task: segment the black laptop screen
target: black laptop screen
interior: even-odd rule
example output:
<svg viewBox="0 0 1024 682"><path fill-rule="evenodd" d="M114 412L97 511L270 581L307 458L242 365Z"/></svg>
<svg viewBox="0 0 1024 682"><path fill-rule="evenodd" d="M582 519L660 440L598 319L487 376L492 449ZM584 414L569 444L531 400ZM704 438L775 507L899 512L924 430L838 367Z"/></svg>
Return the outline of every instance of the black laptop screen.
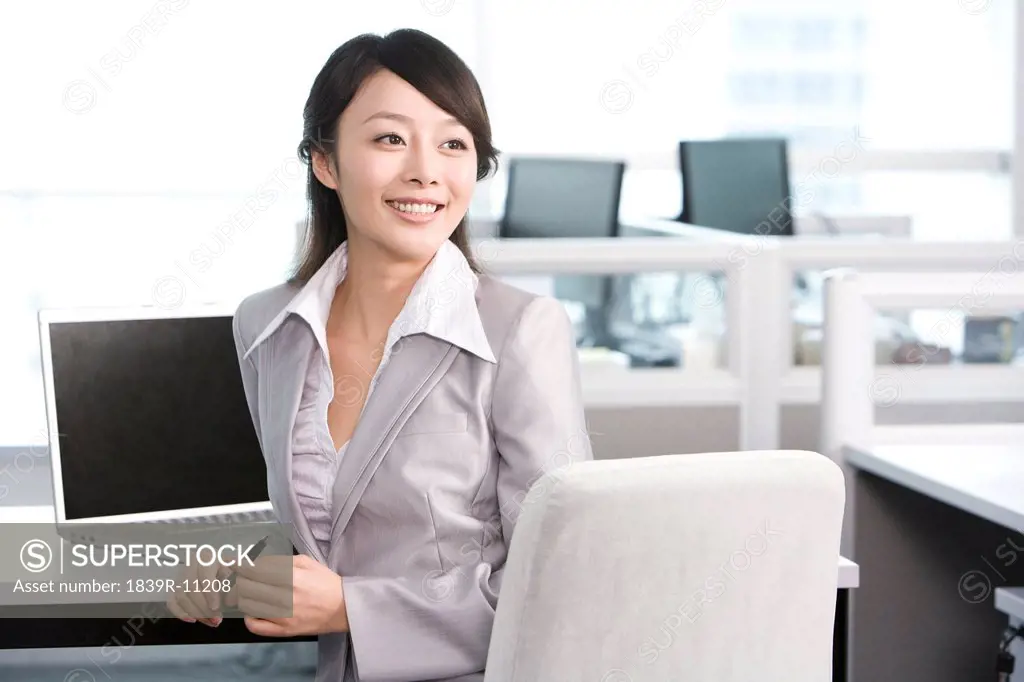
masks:
<svg viewBox="0 0 1024 682"><path fill-rule="evenodd" d="M49 332L65 513L68 520L224 505L267 501L266 469L244 394L229 316L191 318L52 323Z"/></svg>

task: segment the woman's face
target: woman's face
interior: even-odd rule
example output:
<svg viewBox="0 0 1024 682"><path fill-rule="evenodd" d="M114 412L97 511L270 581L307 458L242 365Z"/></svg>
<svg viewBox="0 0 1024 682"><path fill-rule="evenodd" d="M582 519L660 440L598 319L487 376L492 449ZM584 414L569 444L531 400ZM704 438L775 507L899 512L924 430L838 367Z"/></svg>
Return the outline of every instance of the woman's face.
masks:
<svg viewBox="0 0 1024 682"><path fill-rule="evenodd" d="M339 119L336 148L338 175L333 174L322 159L313 166L319 181L339 191L350 237L368 240L398 260L422 262L429 260L454 230L467 211L476 181L477 161L472 136L464 126L393 72L381 70L366 80Z"/></svg>

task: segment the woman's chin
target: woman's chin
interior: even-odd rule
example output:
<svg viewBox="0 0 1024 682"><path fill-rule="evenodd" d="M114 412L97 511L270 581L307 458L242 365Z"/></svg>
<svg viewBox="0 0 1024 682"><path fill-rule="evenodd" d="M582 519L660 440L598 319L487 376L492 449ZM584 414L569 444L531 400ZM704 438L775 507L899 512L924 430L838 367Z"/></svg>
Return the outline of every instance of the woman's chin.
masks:
<svg viewBox="0 0 1024 682"><path fill-rule="evenodd" d="M411 235L403 229L398 231L390 231L389 237L384 245L387 250L392 253L397 260L405 262L417 262L421 263L429 261L442 245L450 233L437 234L433 231L420 233Z"/></svg>

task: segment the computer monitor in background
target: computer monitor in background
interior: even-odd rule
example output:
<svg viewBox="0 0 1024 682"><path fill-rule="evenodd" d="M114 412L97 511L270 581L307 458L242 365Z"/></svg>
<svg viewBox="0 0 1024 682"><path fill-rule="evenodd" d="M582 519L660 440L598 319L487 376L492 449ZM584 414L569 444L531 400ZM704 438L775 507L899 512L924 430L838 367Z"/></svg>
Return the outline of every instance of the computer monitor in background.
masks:
<svg viewBox="0 0 1024 682"><path fill-rule="evenodd" d="M793 236L793 224L786 140L779 138L733 138L716 140L684 141L679 143L679 157L683 191L683 209L678 220L696 225L752 235Z"/></svg>
<svg viewBox="0 0 1024 682"><path fill-rule="evenodd" d="M620 161L535 157L515 157L510 159L508 167L508 186L504 214L500 224L499 238L606 238L619 236L619 208L625 163ZM597 346L613 346L609 325L610 310L613 300L614 278L610 276L582 275L557 275L555 279L555 296L562 300L579 302L585 307L589 339Z"/></svg>

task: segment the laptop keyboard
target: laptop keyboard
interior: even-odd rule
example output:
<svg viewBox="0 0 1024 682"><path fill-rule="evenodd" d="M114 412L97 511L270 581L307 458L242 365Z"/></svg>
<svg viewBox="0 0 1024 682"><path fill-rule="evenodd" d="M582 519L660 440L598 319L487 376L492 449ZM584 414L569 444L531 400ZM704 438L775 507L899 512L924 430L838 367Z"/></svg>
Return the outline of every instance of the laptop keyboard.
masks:
<svg viewBox="0 0 1024 682"><path fill-rule="evenodd" d="M245 512L199 516L194 516L146 521L143 523L174 524L221 524L271 522L276 520L274 513L269 511Z"/></svg>
<svg viewBox="0 0 1024 682"><path fill-rule="evenodd" d="M272 510L253 512L242 512L227 514L183 517L172 519L151 520L140 522L144 524L168 524L182 528L183 532L189 532L185 528L202 524L229 526L236 524L269 523L277 522L276 516ZM70 539L76 542L87 543L96 543L98 534L102 537L100 529L92 528L96 535L85 535L72 529Z"/></svg>

